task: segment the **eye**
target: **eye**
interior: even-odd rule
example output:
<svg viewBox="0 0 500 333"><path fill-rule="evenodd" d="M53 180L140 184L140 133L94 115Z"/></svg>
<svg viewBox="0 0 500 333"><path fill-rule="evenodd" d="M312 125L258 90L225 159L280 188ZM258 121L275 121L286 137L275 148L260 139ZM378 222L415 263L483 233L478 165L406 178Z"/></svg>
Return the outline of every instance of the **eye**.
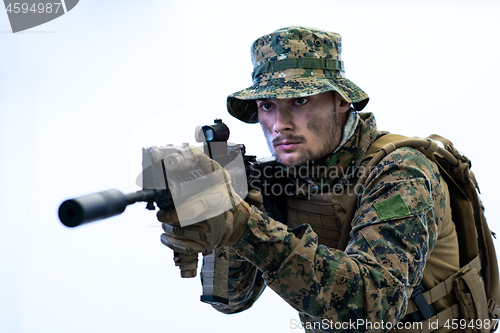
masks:
<svg viewBox="0 0 500 333"><path fill-rule="evenodd" d="M273 105L271 103L267 102L258 102L258 108L264 111L268 111L271 110Z"/></svg>
<svg viewBox="0 0 500 333"><path fill-rule="evenodd" d="M303 105L307 103L308 101L308 99L304 97L300 97L295 99L295 104L298 105Z"/></svg>

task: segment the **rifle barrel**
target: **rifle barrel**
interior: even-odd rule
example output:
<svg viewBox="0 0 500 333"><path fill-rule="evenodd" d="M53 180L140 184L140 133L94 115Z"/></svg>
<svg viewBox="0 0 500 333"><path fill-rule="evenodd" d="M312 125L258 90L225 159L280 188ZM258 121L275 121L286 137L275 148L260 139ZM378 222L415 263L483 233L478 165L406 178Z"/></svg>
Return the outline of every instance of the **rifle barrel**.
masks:
<svg viewBox="0 0 500 333"><path fill-rule="evenodd" d="M58 212L59 218L64 225L68 227L75 227L84 224L104 219L121 214L125 209L129 205L139 201L153 201L155 196L155 190L143 190L127 194L123 194L120 190L113 189L111 190L103 191L64 201L60 206Z"/></svg>

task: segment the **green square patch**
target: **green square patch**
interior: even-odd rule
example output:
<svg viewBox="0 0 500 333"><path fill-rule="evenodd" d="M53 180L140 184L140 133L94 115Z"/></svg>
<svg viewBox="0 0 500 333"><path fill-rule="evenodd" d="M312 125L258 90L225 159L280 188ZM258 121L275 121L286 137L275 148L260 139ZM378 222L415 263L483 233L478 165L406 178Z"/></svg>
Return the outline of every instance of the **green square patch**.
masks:
<svg viewBox="0 0 500 333"><path fill-rule="evenodd" d="M409 209L406 203L400 193L399 193L386 200L376 203L373 205L377 212L379 218L384 220L387 219L400 218L411 215Z"/></svg>

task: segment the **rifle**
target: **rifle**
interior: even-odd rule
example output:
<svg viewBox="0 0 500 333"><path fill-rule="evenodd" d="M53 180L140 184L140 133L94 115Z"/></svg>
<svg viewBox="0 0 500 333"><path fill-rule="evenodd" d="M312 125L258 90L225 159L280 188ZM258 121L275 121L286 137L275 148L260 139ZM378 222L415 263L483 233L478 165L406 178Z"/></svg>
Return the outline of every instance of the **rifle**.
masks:
<svg viewBox="0 0 500 333"><path fill-rule="evenodd" d="M209 177L197 164L195 150L186 143L181 146L168 145L143 148L142 190L127 194L115 189L95 193L64 201L60 206L58 213L60 221L66 226L71 228L84 224L105 219L123 213L126 207L137 202L147 202L146 209L155 211L155 205L162 210L171 210L194 194L204 190L210 185ZM228 145L230 130L220 119L215 119L213 125L197 126L194 136L198 142L203 142L204 153L217 162L229 172L234 190L241 198L245 198L249 187L260 188L263 167L277 163L272 159L259 160L253 155L245 155L245 148L243 144ZM201 275L203 290L200 301L211 304L227 304L229 247L228 246L204 256ZM191 278L197 275L198 254L181 254L174 251L174 263L180 267L181 278Z"/></svg>

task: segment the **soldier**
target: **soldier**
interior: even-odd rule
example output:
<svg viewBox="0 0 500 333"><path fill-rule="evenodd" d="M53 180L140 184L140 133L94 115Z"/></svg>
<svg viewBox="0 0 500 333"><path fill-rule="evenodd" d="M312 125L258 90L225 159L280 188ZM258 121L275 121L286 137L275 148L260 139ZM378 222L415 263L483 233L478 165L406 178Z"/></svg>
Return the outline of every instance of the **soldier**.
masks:
<svg viewBox="0 0 500 333"><path fill-rule="evenodd" d="M359 174L366 165L370 149L375 141L387 134L377 130L374 114L362 111L370 100L366 93L345 77L341 53L341 36L335 33L302 27L286 27L258 39L252 44L253 86L228 96L227 104L229 113L243 122L260 123L270 150L294 186L281 193L287 203L278 210L283 219L280 223L276 214L267 215L258 207L259 195L252 191L247 199L252 205L242 201L227 213L223 236L219 235L216 241L202 242L206 229L196 225L188 226L201 233L200 239L192 239L169 232L169 225L177 225L176 212L158 212L158 219L164 223L166 245L178 250L219 245L231 245L229 306L214 306L223 313L235 313L250 308L267 285L298 311L303 326L307 332L358 331L387 331L401 327L401 323L417 322L430 316L420 313L429 310L432 315L451 308L454 296L449 295L430 306L425 303L420 309L407 316L409 299L417 296L422 289L428 290L459 270L458 243L454 225L452 221L448 189L436 166L417 149L400 147L388 155L373 168L361 187L356 186ZM353 217L348 216L348 201L359 192ZM342 244L341 231L346 224L350 232L347 244Z"/></svg>

